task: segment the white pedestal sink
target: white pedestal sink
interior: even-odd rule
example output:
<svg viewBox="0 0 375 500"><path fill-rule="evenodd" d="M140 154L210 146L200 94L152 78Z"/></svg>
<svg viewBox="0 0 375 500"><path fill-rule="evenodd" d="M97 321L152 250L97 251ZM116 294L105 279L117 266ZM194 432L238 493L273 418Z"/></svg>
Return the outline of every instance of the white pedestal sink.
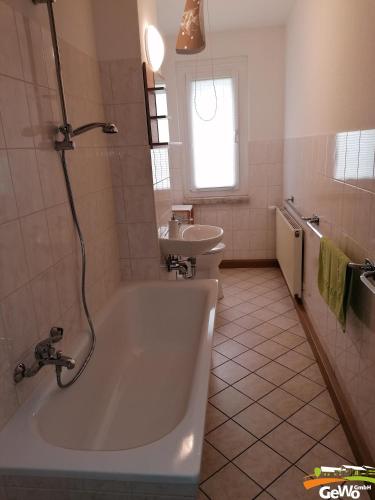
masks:
<svg viewBox="0 0 375 500"><path fill-rule="evenodd" d="M159 232L159 242L162 255L179 255L189 257L203 254L213 248L222 240L224 232L222 228L215 226L196 224L198 225L181 225L177 239L169 239L168 228L162 228Z"/></svg>

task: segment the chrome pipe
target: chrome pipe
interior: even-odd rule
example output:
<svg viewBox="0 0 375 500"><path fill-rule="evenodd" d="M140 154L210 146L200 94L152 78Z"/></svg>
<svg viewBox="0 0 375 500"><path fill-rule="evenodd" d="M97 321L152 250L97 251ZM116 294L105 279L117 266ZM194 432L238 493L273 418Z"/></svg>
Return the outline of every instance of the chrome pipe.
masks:
<svg viewBox="0 0 375 500"><path fill-rule="evenodd" d="M33 0L35 4L42 3L46 3L48 12L51 34L55 63L56 69L56 73L59 95L61 106L62 115L63 121L63 126L68 129L69 123L67 114L67 110L65 98L64 87L62 74L60 53L55 20L54 16L53 7L54 0Z"/></svg>
<svg viewBox="0 0 375 500"><path fill-rule="evenodd" d="M75 129L71 132L72 137L74 137L95 129L98 128L102 128L103 133L112 134L118 133L118 129L116 125L112 123L93 122L93 123L86 124Z"/></svg>

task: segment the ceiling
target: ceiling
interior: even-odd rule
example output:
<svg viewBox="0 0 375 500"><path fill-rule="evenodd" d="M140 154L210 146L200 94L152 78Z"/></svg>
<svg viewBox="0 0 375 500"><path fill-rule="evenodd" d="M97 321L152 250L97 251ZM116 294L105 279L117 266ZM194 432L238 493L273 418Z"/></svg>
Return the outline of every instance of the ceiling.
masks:
<svg viewBox="0 0 375 500"><path fill-rule="evenodd" d="M289 13L295 0L207 0L209 9L210 25L210 31L220 31L269 26L277 26L285 24ZM177 35L179 26L184 8L185 0L156 0L158 13L158 26L161 32L165 35Z"/></svg>

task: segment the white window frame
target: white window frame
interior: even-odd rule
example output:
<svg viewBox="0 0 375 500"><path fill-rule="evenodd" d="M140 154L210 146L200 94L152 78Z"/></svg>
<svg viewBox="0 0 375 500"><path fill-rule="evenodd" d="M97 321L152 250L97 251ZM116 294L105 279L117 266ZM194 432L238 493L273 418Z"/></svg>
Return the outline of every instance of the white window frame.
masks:
<svg viewBox="0 0 375 500"><path fill-rule="evenodd" d="M177 88L180 97L180 127L183 140L183 168L184 194L187 198L221 197L248 194L248 170L247 166L248 152L248 95L247 82L248 78L247 57L233 57L227 58L214 59L213 63L209 60L198 60L186 62L176 62ZM228 77L233 79L236 117L235 115L237 133L236 134L238 162L237 160L236 181L234 187L202 188L196 188L194 184L193 159L191 125L191 82L197 79L211 79L213 74L215 78L223 78Z"/></svg>

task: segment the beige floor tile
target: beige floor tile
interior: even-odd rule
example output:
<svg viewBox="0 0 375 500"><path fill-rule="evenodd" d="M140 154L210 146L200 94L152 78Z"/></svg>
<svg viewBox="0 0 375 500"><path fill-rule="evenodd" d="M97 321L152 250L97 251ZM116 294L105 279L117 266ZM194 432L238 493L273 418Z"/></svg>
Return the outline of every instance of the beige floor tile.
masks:
<svg viewBox="0 0 375 500"><path fill-rule="evenodd" d="M264 283L263 286L271 290L279 289L279 288L283 286L283 280L278 278L276 279L270 280Z"/></svg>
<svg viewBox="0 0 375 500"><path fill-rule="evenodd" d="M305 403L291 395L281 389L277 388L262 398L259 402L260 404L279 416L284 419L289 417L303 406Z"/></svg>
<svg viewBox="0 0 375 500"><path fill-rule="evenodd" d="M214 350L212 350L211 355L211 368L215 368L218 366L219 366L229 360L227 358Z"/></svg>
<svg viewBox="0 0 375 500"><path fill-rule="evenodd" d="M254 317L255 316L250 315L246 315L236 320L235 321L236 324L243 327L244 328L249 330L252 329L260 324L264 322L264 321Z"/></svg>
<svg viewBox="0 0 375 500"><path fill-rule="evenodd" d="M280 314L284 314L294 308L294 306L289 304L283 303L282 300L281 301L275 302L269 305L269 309L270 309L276 313Z"/></svg>
<svg viewBox="0 0 375 500"><path fill-rule="evenodd" d="M266 282L271 280L272 278L264 274L260 274L256 276L255 275L252 279L252 282L257 285L259 285Z"/></svg>
<svg viewBox="0 0 375 500"><path fill-rule="evenodd" d="M280 289L282 288L274 290L273 290L264 294L265 297L273 299L273 301L277 301L290 295L288 290L286 289Z"/></svg>
<svg viewBox="0 0 375 500"><path fill-rule="evenodd" d="M246 330L245 328L238 325L234 323L230 323L226 325L219 328L218 327L218 332L226 336L227 337L232 338L238 335Z"/></svg>
<svg viewBox="0 0 375 500"><path fill-rule="evenodd" d="M270 339L278 335L284 331L280 328L270 324L270 323L266 322L252 329L253 332L262 336L268 339Z"/></svg>
<svg viewBox="0 0 375 500"><path fill-rule="evenodd" d="M237 276L231 275L233 276L227 276L223 277L222 282L223 280L223 285L224 285L229 288L230 287L235 286L242 280Z"/></svg>
<svg viewBox="0 0 375 500"><path fill-rule="evenodd" d="M257 370L257 374L274 384L279 385L283 383L293 377L296 373L289 369L275 362L271 361L269 364Z"/></svg>
<svg viewBox="0 0 375 500"><path fill-rule="evenodd" d="M227 337L216 331L215 330L213 337L213 344L212 342L213 347L220 345L222 343L227 341L228 339Z"/></svg>
<svg viewBox="0 0 375 500"><path fill-rule="evenodd" d="M242 290L247 290L253 287L254 285L254 284L251 280L247 279L246 279L236 284L238 285L236 286Z"/></svg>
<svg viewBox="0 0 375 500"><path fill-rule="evenodd" d="M277 358L277 362L298 373L310 366L314 361L292 350Z"/></svg>
<svg viewBox="0 0 375 500"><path fill-rule="evenodd" d="M209 498L200 488L198 491L197 500L209 500Z"/></svg>
<svg viewBox="0 0 375 500"><path fill-rule="evenodd" d="M271 359L274 359L288 352L288 348L285 347L271 340L269 340L265 342L255 347L254 346L254 350L261 354L266 356Z"/></svg>
<svg viewBox="0 0 375 500"><path fill-rule="evenodd" d="M284 316L291 319L298 321L299 321L299 317L297 311L293 309L290 310L284 313Z"/></svg>
<svg viewBox="0 0 375 500"><path fill-rule="evenodd" d="M237 336L233 338L235 341L240 343L244 345L249 348L252 348L266 341L267 340L263 337L257 334L252 331L246 331Z"/></svg>
<svg viewBox="0 0 375 500"><path fill-rule="evenodd" d="M216 450L208 443L204 441L203 445L202 460L201 467L200 482L204 481L213 474L225 465L228 461L223 455Z"/></svg>
<svg viewBox="0 0 375 500"><path fill-rule="evenodd" d="M315 439L320 440L337 425L337 421L318 410L308 405L307 405L300 410L288 419L290 423Z"/></svg>
<svg viewBox="0 0 375 500"><path fill-rule="evenodd" d="M262 307L265 307L275 302L274 301L274 300L268 297L262 296L258 296L254 298L249 300L252 304Z"/></svg>
<svg viewBox="0 0 375 500"><path fill-rule="evenodd" d="M319 367L317 363L309 367L301 373L302 375L319 384L325 387L326 385L322 375Z"/></svg>
<svg viewBox="0 0 375 500"><path fill-rule="evenodd" d="M235 296L228 296L221 299L220 299L219 303L229 307L232 307L242 303L243 301L242 299Z"/></svg>
<svg viewBox="0 0 375 500"><path fill-rule="evenodd" d="M306 338L306 333L302 325L300 324L298 324L292 327L288 330L289 332L295 334L304 338Z"/></svg>
<svg viewBox="0 0 375 500"><path fill-rule="evenodd" d="M290 380L285 383L280 387L305 402L309 402L323 391L324 389L323 387L315 383L303 376L299 374L294 377Z"/></svg>
<svg viewBox="0 0 375 500"><path fill-rule="evenodd" d="M255 312L256 311L261 309L261 307L253 304L249 302L245 302L233 308L234 309L239 311L245 314L250 314Z"/></svg>
<svg viewBox="0 0 375 500"><path fill-rule="evenodd" d="M316 444L316 441L287 423L285 422L264 437L263 440L266 444L290 461L294 463Z"/></svg>
<svg viewBox="0 0 375 500"><path fill-rule="evenodd" d="M308 342L307 341L292 349L295 351L306 356L315 361L315 357L313 352Z"/></svg>
<svg viewBox="0 0 375 500"><path fill-rule="evenodd" d="M218 301L216 309L218 311L216 312L221 312L229 308L229 306L227 306L219 302Z"/></svg>
<svg viewBox="0 0 375 500"><path fill-rule="evenodd" d="M203 484L201 487L207 494L211 500L248 500L254 498L262 489L236 467L232 464L229 464L221 470Z"/></svg>
<svg viewBox="0 0 375 500"><path fill-rule="evenodd" d="M351 463L355 463L355 458L352 451L344 431L341 424L332 431L322 440L322 444L323 444L332 450L336 453L345 458Z"/></svg>
<svg viewBox="0 0 375 500"><path fill-rule="evenodd" d="M275 499L280 500L305 500L303 499L312 500L320 497L316 491L306 491L303 485L304 475L300 470L293 466L271 485L267 489Z"/></svg>
<svg viewBox="0 0 375 500"><path fill-rule="evenodd" d="M289 467L290 463L285 459L261 442L257 442L237 458L233 461L236 465L255 481L263 487L266 487Z"/></svg>
<svg viewBox="0 0 375 500"><path fill-rule="evenodd" d="M222 391L211 398L210 399L210 403L227 415L231 417L245 408L250 405L253 401L243 394L237 390L232 387L228 387Z"/></svg>
<svg viewBox="0 0 375 500"><path fill-rule="evenodd" d="M326 465L331 467L340 466L344 465L345 459L324 446L318 443L315 447L300 459L296 464L299 468L307 474L313 474L314 468L318 466L317 464Z"/></svg>
<svg viewBox="0 0 375 500"><path fill-rule="evenodd" d="M250 288L242 291L236 294L236 297L240 298L243 302L246 302L258 296L259 295ZM259 309L262 306L258 306Z"/></svg>
<svg viewBox="0 0 375 500"><path fill-rule="evenodd" d="M337 420L339 420L338 416L331 398L328 391L325 391L322 393L310 402L310 405L320 410L333 418Z"/></svg>
<svg viewBox="0 0 375 500"><path fill-rule="evenodd" d="M252 435L237 424L231 420L228 421L210 433L206 437L207 441L213 445L217 449L226 457L231 460L237 456L254 443L257 439Z"/></svg>
<svg viewBox="0 0 375 500"><path fill-rule="evenodd" d="M228 417L210 404L208 402L206 412L205 429L205 433L207 433L211 431L223 423L227 420L228 420Z"/></svg>
<svg viewBox="0 0 375 500"><path fill-rule="evenodd" d="M277 316L277 313L274 312L267 308L262 308L252 313L253 316L264 321L268 321L273 318Z"/></svg>
<svg viewBox="0 0 375 500"><path fill-rule="evenodd" d="M227 341L215 347L215 351L216 351L225 356L228 358L232 358L248 350L248 348L239 343L232 340L227 340Z"/></svg>
<svg viewBox="0 0 375 500"><path fill-rule="evenodd" d="M265 286L264 284L260 285L255 285L251 290L256 293L257 293L258 296L260 296L266 293L270 290L270 288Z"/></svg>
<svg viewBox="0 0 375 500"><path fill-rule="evenodd" d="M258 404L255 403L237 415L233 419L252 434L259 438L263 437L267 433L281 423L281 419Z"/></svg>
<svg viewBox="0 0 375 500"><path fill-rule="evenodd" d="M240 292L242 290L235 285L231 285L233 286L226 287L225 290L224 294L228 297L233 295L233 296Z"/></svg>
<svg viewBox="0 0 375 500"><path fill-rule="evenodd" d="M228 322L230 321L220 316L220 314L217 314L215 318L215 329L218 329L226 324L230 323Z"/></svg>
<svg viewBox="0 0 375 500"><path fill-rule="evenodd" d="M282 315L281 315L269 321L270 323L283 329L284 330L286 330L297 324L299 322L296 320L294 320Z"/></svg>
<svg viewBox="0 0 375 500"><path fill-rule="evenodd" d="M244 377L249 374L248 370L236 363L229 361L212 370L212 373L222 379L229 384L233 384Z"/></svg>
<svg viewBox="0 0 375 500"><path fill-rule="evenodd" d="M249 350L234 358L234 361L244 367L250 371L254 371L270 362L270 360L264 356L252 350Z"/></svg>
<svg viewBox="0 0 375 500"><path fill-rule="evenodd" d="M253 373L252 373L235 384L234 387L254 400L258 400L275 389L275 385Z"/></svg>
<svg viewBox="0 0 375 500"><path fill-rule="evenodd" d="M293 348L303 343L303 338L288 331L285 331L278 335L273 338L274 341L279 343L284 346L289 348Z"/></svg>
<svg viewBox="0 0 375 500"><path fill-rule="evenodd" d="M212 374L210 375L209 386L208 397L211 397L227 387L228 387L228 384L219 378Z"/></svg>
<svg viewBox="0 0 375 500"><path fill-rule="evenodd" d="M220 313L220 317L224 318L230 321L233 321L244 316L245 316L246 313L242 312L237 309L237 310L234 308L230 308Z"/></svg>
<svg viewBox="0 0 375 500"><path fill-rule="evenodd" d="M268 493L266 492L268 491L263 491L260 495L256 497L256 500L271 500L275 497L273 497Z"/></svg>

